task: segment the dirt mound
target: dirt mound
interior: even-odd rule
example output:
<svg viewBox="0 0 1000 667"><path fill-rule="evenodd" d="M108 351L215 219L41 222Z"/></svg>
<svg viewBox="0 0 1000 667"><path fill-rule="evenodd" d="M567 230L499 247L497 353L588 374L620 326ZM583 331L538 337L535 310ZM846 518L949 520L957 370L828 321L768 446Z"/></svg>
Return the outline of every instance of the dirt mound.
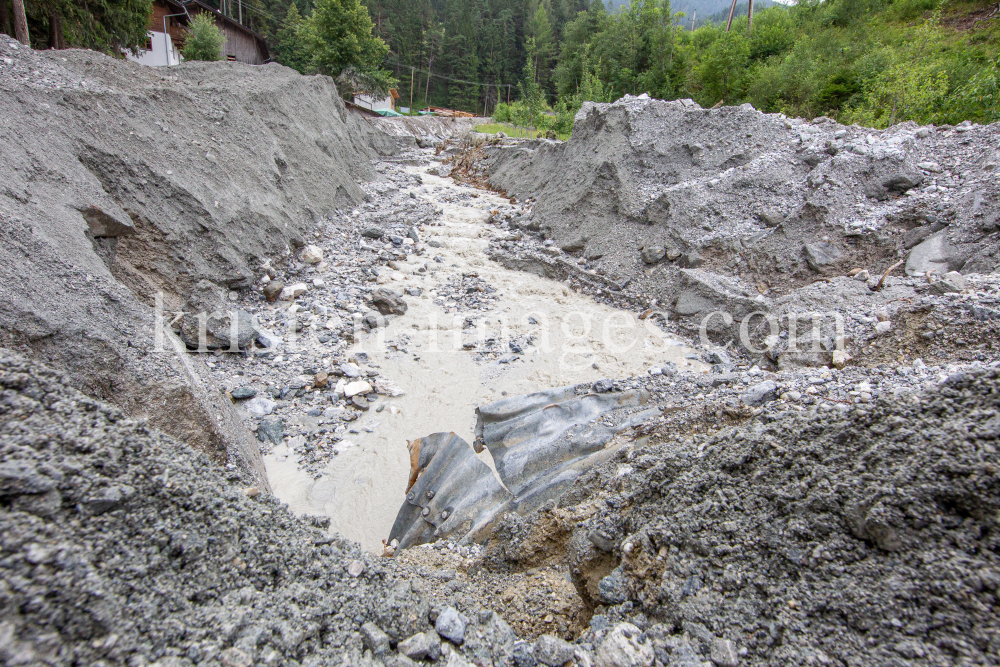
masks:
<svg viewBox="0 0 1000 667"><path fill-rule="evenodd" d="M998 126L919 127L909 122L883 131L843 126L823 117L810 122L761 113L747 105L708 110L686 103L627 97L612 104L587 104L579 113L569 142L523 142L510 146L480 148L480 165L491 185L533 204L529 214L501 222L512 228L542 234L549 263L561 260L587 273L596 287L605 284L638 302L670 309L675 318L697 324L705 313L720 307L736 315L775 308L774 300L816 280L866 268L874 278L900 259L907 259L906 274L919 277L932 272L990 273L1000 265L1000 182L996 179ZM516 248L494 254L496 259L516 266L532 259Z"/></svg>
<svg viewBox="0 0 1000 667"><path fill-rule="evenodd" d="M449 606L456 606L468 617L468 637L461 650L482 660L503 662L515 636L497 616L449 591L427 600L415 573L395 561L364 554L356 544L327 535L323 521L296 518L271 495L237 484L203 455L113 408L68 388L69 379L0 349L0 573L0 661L8 665L37 664L224 665L277 664L374 664L361 654L369 648L389 663L398 658L390 647L421 631L433 634L430 621ZM377 632L362 632L365 623L375 623Z"/></svg>
<svg viewBox="0 0 1000 667"><path fill-rule="evenodd" d="M283 264L320 221L333 218L365 197L357 182L377 177L370 161L380 153L394 153L401 142L347 113L329 77L305 77L276 64L256 68L236 63L193 63L174 68L151 68L88 51L36 52L4 37L0 38L0 130L5 142L0 167L0 258L12 273L0 288L0 343L66 370L76 386L143 418L224 462L229 456L266 488L259 452L226 398L199 380L182 348L169 334L158 336L199 285L213 289L219 310L227 308L226 290L245 291L261 274L264 263Z"/></svg>
<svg viewBox="0 0 1000 667"><path fill-rule="evenodd" d="M582 641L598 644L611 623L628 619L648 633L663 664L691 664L729 652L742 665L830 664L994 664L1000 649L995 598L1000 581L996 520L1000 501L998 446L1000 430L1000 370L982 369L954 374L924 393L854 406L829 404L804 412L789 411L743 425L686 437L667 427L651 435L653 444L622 452L612 462L581 477L559 502L525 519L509 516L490 547L493 564L517 568L558 553L596 613ZM588 516L567 528L565 516Z"/></svg>

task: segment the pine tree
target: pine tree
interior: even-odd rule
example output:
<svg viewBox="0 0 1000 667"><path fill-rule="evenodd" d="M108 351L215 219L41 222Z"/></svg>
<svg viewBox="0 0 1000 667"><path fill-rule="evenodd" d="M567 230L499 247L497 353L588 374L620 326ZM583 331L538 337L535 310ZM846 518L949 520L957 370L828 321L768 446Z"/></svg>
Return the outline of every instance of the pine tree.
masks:
<svg viewBox="0 0 1000 667"><path fill-rule="evenodd" d="M309 63L309 55L306 40L302 33L305 21L300 14L297 6L293 1L289 5L284 23L277 32L272 49L277 61L302 73L306 73Z"/></svg>
<svg viewBox="0 0 1000 667"><path fill-rule="evenodd" d="M46 43L52 48L82 47L117 55L123 50L136 51L146 44L147 24L152 8L152 0L94 0L87 2L76 0L35 0L26 4L28 23L34 33L31 37L32 43L41 44Z"/></svg>

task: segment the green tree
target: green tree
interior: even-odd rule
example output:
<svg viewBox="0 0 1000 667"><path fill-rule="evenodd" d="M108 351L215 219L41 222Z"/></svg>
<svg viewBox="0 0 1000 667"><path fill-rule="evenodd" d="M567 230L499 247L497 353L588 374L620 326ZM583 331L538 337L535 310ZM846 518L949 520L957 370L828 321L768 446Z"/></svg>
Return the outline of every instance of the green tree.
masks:
<svg viewBox="0 0 1000 667"><path fill-rule="evenodd" d="M307 46L310 57L309 68L314 71L336 77L349 67L387 88L392 79L381 67L390 49L383 40L373 34L373 24L366 8L357 0L316 0L313 12L299 32Z"/></svg>
<svg viewBox="0 0 1000 667"><path fill-rule="evenodd" d="M192 17L186 42L182 50L182 54L186 60L218 61L222 56L222 48L226 40L224 33L217 27L213 19L209 14L202 12Z"/></svg>
<svg viewBox="0 0 1000 667"><path fill-rule="evenodd" d="M309 65L310 56L306 41L301 34L305 23L295 3L290 2L284 23L278 30L274 40L272 49L277 61L302 73L306 73Z"/></svg>
<svg viewBox="0 0 1000 667"><path fill-rule="evenodd" d="M147 32L146 27L151 11L152 0L92 0L88 2L77 0L34 0L25 3L32 44L48 44L49 48L81 47L118 55L124 50L136 51L146 44Z"/></svg>
<svg viewBox="0 0 1000 667"><path fill-rule="evenodd" d="M536 82L540 85L543 91L547 86L550 78L550 60L553 48L553 40L552 29L544 1L538 5L529 27L529 33L534 41L534 48L535 60L534 65Z"/></svg>
<svg viewBox="0 0 1000 667"><path fill-rule="evenodd" d="M702 100L710 105L720 100L730 99L730 104L741 98L744 92L744 84L747 77L750 53L750 42L742 31L723 32L719 28L719 33L708 49L698 71L698 75L703 86Z"/></svg>
<svg viewBox="0 0 1000 667"><path fill-rule="evenodd" d="M536 50L534 38L528 38L526 45L527 56L523 72L523 80L520 85L522 99L526 105L528 114L527 123L529 127L534 127L535 122L539 119L544 108L544 98L541 87L538 83L535 64Z"/></svg>

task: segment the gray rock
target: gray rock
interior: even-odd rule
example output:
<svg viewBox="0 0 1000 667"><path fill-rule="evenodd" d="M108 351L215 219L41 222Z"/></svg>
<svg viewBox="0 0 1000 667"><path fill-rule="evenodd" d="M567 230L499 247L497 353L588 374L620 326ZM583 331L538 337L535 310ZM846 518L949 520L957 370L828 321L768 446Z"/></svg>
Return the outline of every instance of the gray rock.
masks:
<svg viewBox="0 0 1000 667"><path fill-rule="evenodd" d="M779 226L784 218L784 217L780 212L769 209L765 209L758 213L758 218L767 228L775 228Z"/></svg>
<svg viewBox="0 0 1000 667"><path fill-rule="evenodd" d="M250 346L258 337L258 332L254 325L252 316L244 310L210 311L205 321L204 339L202 339L201 325L198 314L188 312L180 319L180 337L189 349L203 349L243 350Z"/></svg>
<svg viewBox="0 0 1000 667"><path fill-rule="evenodd" d="M726 639L714 638L711 644L710 653L710 660L719 667L737 667L739 661L738 656L732 642Z"/></svg>
<svg viewBox="0 0 1000 667"><path fill-rule="evenodd" d="M715 350L710 353L708 359L709 363L716 364L732 364L733 362L728 353L723 350Z"/></svg>
<svg viewBox="0 0 1000 667"><path fill-rule="evenodd" d="M376 655L381 655L389 651L390 647L390 637L384 632L374 623L369 621L365 623L361 626L361 632L364 646L370 650Z"/></svg>
<svg viewBox="0 0 1000 667"><path fill-rule="evenodd" d="M345 377L352 378L359 378L362 374L358 365L349 362L340 365L339 368L341 372Z"/></svg>
<svg viewBox="0 0 1000 667"><path fill-rule="evenodd" d="M683 317L691 317L696 325L707 315L716 311L727 312L735 321L754 311L769 311L770 302L749 289L736 279L723 276L698 269L685 269L680 272L681 290L674 304L675 313ZM721 316L715 316L706 322L707 331L714 332L724 330L729 326Z"/></svg>
<svg viewBox="0 0 1000 667"><path fill-rule="evenodd" d="M232 398L238 400L244 400L253 398L257 394L256 390L250 387L237 387L231 391Z"/></svg>
<svg viewBox="0 0 1000 667"><path fill-rule="evenodd" d="M647 264L654 264L662 260L666 255L666 249L661 246L652 246L641 249L641 257L642 261Z"/></svg>
<svg viewBox="0 0 1000 667"><path fill-rule="evenodd" d="M597 649L595 657L595 667L648 667L653 664L655 656L652 644L642 631L637 627L629 623L620 623L614 627Z"/></svg>
<svg viewBox="0 0 1000 667"><path fill-rule="evenodd" d="M364 411L368 411L370 408L370 404L367 398L361 395L356 395L350 398L352 404L357 408Z"/></svg>
<svg viewBox="0 0 1000 667"><path fill-rule="evenodd" d="M907 258L905 269L906 274L911 276L917 273L927 273L935 271L941 274L960 269L964 263L964 258L959 250L952 246L948 238L946 229L927 238L911 250Z"/></svg>
<svg viewBox="0 0 1000 667"><path fill-rule="evenodd" d="M391 290L384 288L380 288L372 300L373 307L383 315L391 315L389 314L401 315L405 314L407 310L407 305L403 299L396 293Z"/></svg>
<svg viewBox="0 0 1000 667"><path fill-rule="evenodd" d="M755 405L774 400L777 394L777 384L771 380L767 380L751 387L741 395L742 400L749 405Z"/></svg>
<svg viewBox="0 0 1000 667"><path fill-rule="evenodd" d="M670 667L703 667L703 663L701 658L689 642L683 641L676 644L671 655Z"/></svg>
<svg viewBox="0 0 1000 667"><path fill-rule="evenodd" d="M415 243L419 243L420 240L419 235L415 227L409 226L407 230L407 237L411 238Z"/></svg>
<svg viewBox="0 0 1000 667"><path fill-rule="evenodd" d="M262 420L258 425L257 433L258 437L261 441L268 441L277 446L282 444L284 436L284 424L280 418Z"/></svg>
<svg viewBox="0 0 1000 667"><path fill-rule="evenodd" d="M607 604L619 604L626 601L628 597L625 587L625 581L620 567L614 569L611 574L601 579L598 583L598 593L601 601Z"/></svg>
<svg viewBox="0 0 1000 667"><path fill-rule="evenodd" d="M376 239L380 239L385 234L384 230L380 228L375 226L371 226L366 228L361 232L362 236L369 238Z"/></svg>
<svg viewBox="0 0 1000 667"><path fill-rule="evenodd" d="M550 667L560 667L574 658L575 646L560 638L547 634L539 637L534 644L534 656L537 661Z"/></svg>
<svg viewBox="0 0 1000 667"><path fill-rule="evenodd" d="M512 655L515 667L536 667L537 663L530 643L522 640L517 640L514 644Z"/></svg>
<svg viewBox="0 0 1000 667"><path fill-rule="evenodd" d="M682 268L693 269L700 267L703 262L703 259L697 251L693 250L681 255L678 263Z"/></svg>
<svg viewBox="0 0 1000 667"><path fill-rule="evenodd" d="M135 493L135 489L127 485L113 485L102 490L97 494L85 500L83 504L90 513L95 515L100 514L116 509Z"/></svg>
<svg viewBox="0 0 1000 667"><path fill-rule="evenodd" d="M593 383L592 388L595 393L606 393L612 391L614 387L614 382L610 379L603 379L597 381Z"/></svg>
<svg viewBox="0 0 1000 667"><path fill-rule="evenodd" d="M441 248L446 247L442 241L436 239L432 239L427 242L427 246L434 248Z"/></svg>
<svg viewBox="0 0 1000 667"><path fill-rule="evenodd" d="M419 663L418 663L406 656L401 654L394 654L384 659L384 663L385 667L418 667Z"/></svg>
<svg viewBox="0 0 1000 667"><path fill-rule="evenodd" d="M413 297L419 297L422 293L422 289L419 287L407 287L405 291L409 295Z"/></svg>
<svg viewBox="0 0 1000 667"><path fill-rule="evenodd" d="M817 242L804 245L804 251L806 262L812 270L822 273L828 271L843 259L843 251L837 246L828 242Z"/></svg>
<svg viewBox="0 0 1000 667"><path fill-rule="evenodd" d="M0 461L0 496L5 496L25 494L38 494L47 492L55 487L56 481L45 475L39 471L36 463L32 461L16 460Z"/></svg>
<svg viewBox="0 0 1000 667"><path fill-rule="evenodd" d="M434 630L418 633L399 643L397 648L400 653L411 659L416 660L428 659L432 661L437 660L441 653L441 643L440 638Z"/></svg>
<svg viewBox="0 0 1000 667"><path fill-rule="evenodd" d="M452 607L448 607L439 614L435 624L435 631L442 637L457 645L461 645L463 642L468 619Z"/></svg>
<svg viewBox="0 0 1000 667"><path fill-rule="evenodd" d="M684 621L682 625L683 630L691 636L701 642L705 647L709 647L716 638L711 631L702 624L690 621Z"/></svg>
<svg viewBox="0 0 1000 667"><path fill-rule="evenodd" d="M903 193L920 185L923 181L922 175L916 172L905 174L902 173L891 176L882 182L882 186L891 192Z"/></svg>

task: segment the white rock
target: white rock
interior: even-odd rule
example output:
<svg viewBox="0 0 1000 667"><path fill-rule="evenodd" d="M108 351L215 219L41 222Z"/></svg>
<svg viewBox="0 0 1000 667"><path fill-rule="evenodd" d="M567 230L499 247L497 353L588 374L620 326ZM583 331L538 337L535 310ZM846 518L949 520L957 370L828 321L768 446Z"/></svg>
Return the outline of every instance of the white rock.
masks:
<svg viewBox="0 0 1000 667"><path fill-rule="evenodd" d="M291 301L300 296L306 293L308 289L308 285L304 283L296 283L285 287L284 287L279 295L278 299L284 301Z"/></svg>
<svg viewBox="0 0 1000 667"><path fill-rule="evenodd" d="M596 667L648 667L652 665L655 657L652 644L636 626L628 623L620 623L610 632L597 650L594 663Z"/></svg>
<svg viewBox="0 0 1000 667"><path fill-rule="evenodd" d="M338 316L334 316L327 321L324 326L330 330L335 330L339 328L342 324L342 319Z"/></svg>
<svg viewBox="0 0 1000 667"><path fill-rule="evenodd" d="M258 327L258 337L257 342L264 346L266 348L276 348L282 341L281 337L267 330Z"/></svg>
<svg viewBox="0 0 1000 667"><path fill-rule="evenodd" d="M244 408L252 415L258 417L262 417L271 414L276 406L276 403L260 395L258 395L243 404Z"/></svg>
<svg viewBox="0 0 1000 667"><path fill-rule="evenodd" d="M862 282L866 282L870 279L870 274L868 270L862 270L853 277L854 280Z"/></svg>
<svg viewBox="0 0 1000 667"><path fill-rule="evenodd" d="M379 377L374 380L374 389L377 394L393 397L398 397L403 396L405 392L394 382L386 378Z"/></svg>
<svg viewBox="0 0 1000 667"><path fill-rule="evenodd" d="M887 320L878 322L875 326L875 330L877 334L881 335L886 333L891 330L891 321Z"/></svg>
<svg viewBox="0 0 1000 667"><path fill-rule="evenodd" d="M372 387L367 381L356 381L347 384L344 388L344 394L348 399L356 395L372 393Z"/></svg>
<svg viewBox="0 0 1000 667"><path fill-rule="evenodd" d="M942 277L942 279L952 284L957 289L964 291L968 286L968 282L965 276L956 271L952 271L945 273Z"/></svg>
<svg viewBox="0 0 1000 667"><path fill-rule="evenodd" d="M315 245L307 245L302 251L300 257L302 261L308 264L317 264L323 260L323 253L322 249Z"/></svg>
<svg viewBox="0 0 1000 667"><path fill-rule="evenodd" d="M358 446L357 444L346 440L342 440L335 444L333 448L334 453L338 455L350 449Z"/></svg>
<svg viewBox="0 0 1000 667"><path fill-rule="evenodd" d="M942 170L941 166L937 163L933 161L926 161L916 164L921 169L930 172L936 173L940 173Z"/></svg>
<svg viewBox="0 0 1000 667"><path fill-rule="evenodd" d="M346 381L341 378L338 381L334 389L335 396L339 398L344 397L345 393L345 389L347 384Z"/></svg>
<svg viewBox="0 0 1000 667"><path fill-rule="evenodd" d="M837 349L832 353L832 363L835 368L841 369L852 359L851 355L844 350Z"/></svg>
<svg viewBox="0 0 1000 667"><path fill-rule="evenodd" d="M739 660L735 649L731 641L726 639L714 638L710 650L710 659L713 664L719 667L737 667Z"/></svg>

